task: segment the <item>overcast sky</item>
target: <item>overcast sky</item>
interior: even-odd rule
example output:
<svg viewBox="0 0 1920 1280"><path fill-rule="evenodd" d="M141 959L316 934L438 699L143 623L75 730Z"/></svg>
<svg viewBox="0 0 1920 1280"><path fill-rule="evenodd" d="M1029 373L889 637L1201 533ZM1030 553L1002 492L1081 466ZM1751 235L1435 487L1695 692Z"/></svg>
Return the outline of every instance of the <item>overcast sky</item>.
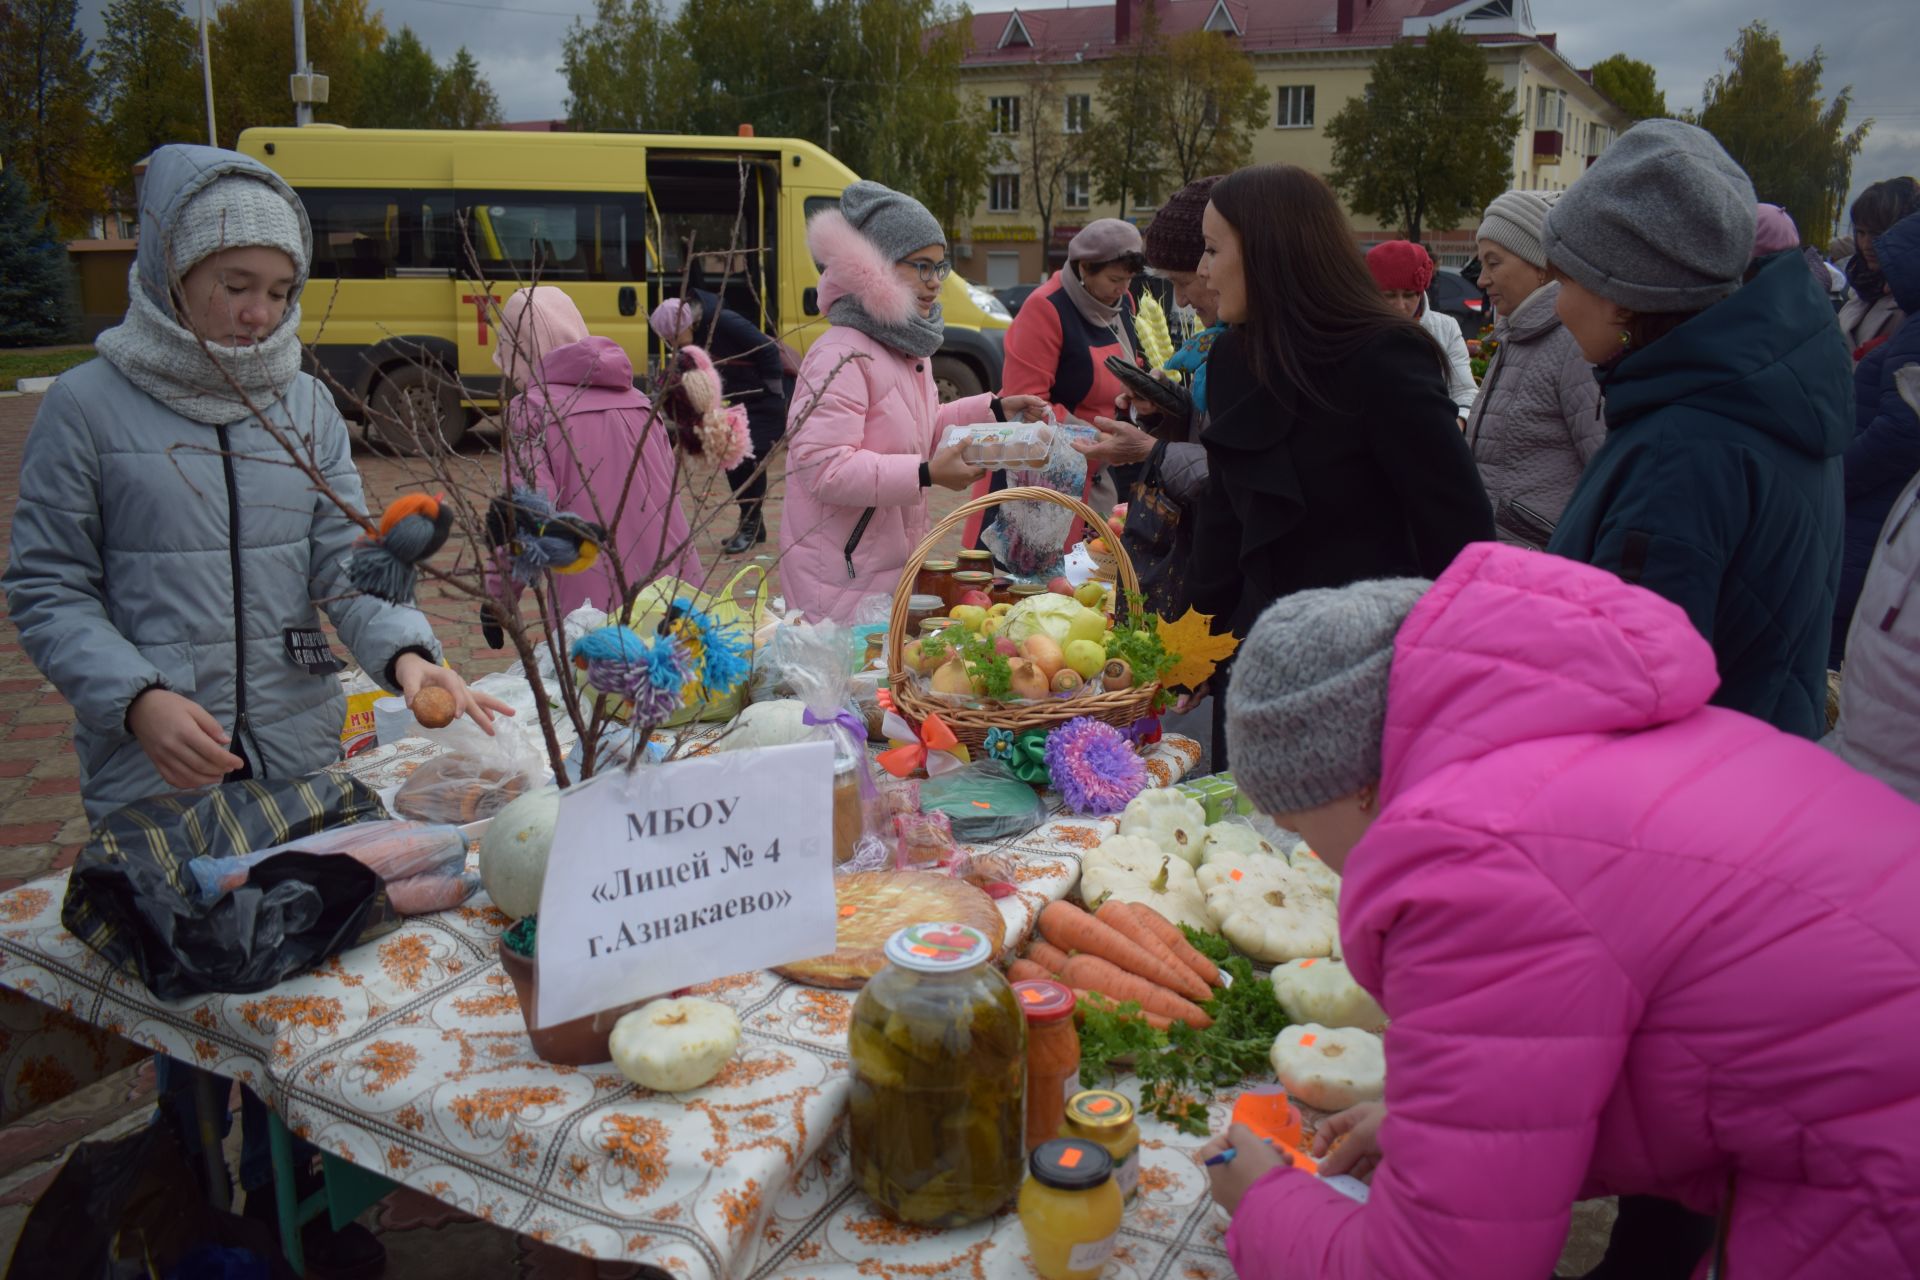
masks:
<svg viewBox="0 0 1920 1280"><path fill-rule="evenodd" d="M1888 175L1920 173L1920 48L1915 40L1915 0L1859 0L1849 5L1814 4L1799 0L1532 0L1537 27L1559 33L1561 51L1582 67L1619 50L1652 63L1671 107L1697 105L1706 78L1724 63L1723 53L1744 21L1766 18L1784 38L1789 57L1802 57L1817 44L1826 52L1826 92L1851 84L1855 93L1851 122L1870 116L1876 121L1854 170L1856 188ZM564 115L565 86L559 68L561 37L575 16L591 13L593 0L369 0L370 7L382 9L390 31L409 25L442 61L465 42L498 92L507 119L544 119ZM81 0L89 35L97 41L105 0ZM1015 0L974 0L975 11L1012 9ZM196 12L195 0L185 0L190 17ZM1029 0L1024 9L1049 7Z"/></svg>

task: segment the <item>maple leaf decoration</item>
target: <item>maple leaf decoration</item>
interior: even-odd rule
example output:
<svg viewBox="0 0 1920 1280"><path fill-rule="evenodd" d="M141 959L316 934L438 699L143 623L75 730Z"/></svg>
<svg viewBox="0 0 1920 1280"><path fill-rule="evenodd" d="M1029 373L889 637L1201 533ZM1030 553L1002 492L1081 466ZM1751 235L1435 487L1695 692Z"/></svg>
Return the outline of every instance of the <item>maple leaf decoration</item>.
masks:
<svg viewBox="0 0 1920 1280"><path fill-rule="evenodd" d="M1219 664L1236 652L1239 642L1232 634L1214 635L1211 628L1212 616L1200 614L1192 608L1174 622L1163 621L1158 629L1161 640L1170 654L1176 655L1177 661L1162 679L1163 685L1170 688L1194 689L1210 679Z"/></svg>

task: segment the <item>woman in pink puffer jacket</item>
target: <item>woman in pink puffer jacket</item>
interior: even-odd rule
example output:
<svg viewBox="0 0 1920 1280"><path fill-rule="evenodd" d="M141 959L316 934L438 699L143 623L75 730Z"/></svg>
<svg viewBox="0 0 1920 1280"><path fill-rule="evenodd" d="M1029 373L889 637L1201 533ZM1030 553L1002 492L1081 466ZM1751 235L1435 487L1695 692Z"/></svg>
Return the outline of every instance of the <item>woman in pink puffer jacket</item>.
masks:
<svg viewBox="0 0 1920 1280"><path fill-rule="evenodd" d="M1389 1014L1385 1107L1332 1125L1351 1131L1340 1165L1377 1163L1367 1205L1350 1202L1236 1130L1237 1158L1213 1170L1216 1197L1234 1213L1226 1244L1242 1280L1363 1277L1543 1280L1561 1252L1574 1199L1620 1193L1659 1196L1720 1219L1732 1278L1913 1276L1920 1243L1920 808L1806 742L1705 702L1717 683L1712 653L1677 607L1612 575L1554 557L1477 543L1437 581L1379 581L1285 597L1263 615L1240 653L1227 712L1236 777L1249 796L1344 872L1340 930L1348 965Z"/></svg>
<svg viewBox="0 0 1920 1280"><path fill-rule="evenodd" d="M964 490L985 473L961 460L958 447L937 451L938 438L950 425L1041 414L1045 403L1035 396L977 396L940 405L931 371L931 358L944 339L939 294L950 269L941 225L920 202L877 183L861 180L844 189L839 208L818 214L808 224L808 248L823 267L818 300L833 327L806 352L789 409L785 493L781 522L781 584L786 604L815 620L850 621L862 597L892 594L908 557L928 531L927 490L934 485Z"/></svg>

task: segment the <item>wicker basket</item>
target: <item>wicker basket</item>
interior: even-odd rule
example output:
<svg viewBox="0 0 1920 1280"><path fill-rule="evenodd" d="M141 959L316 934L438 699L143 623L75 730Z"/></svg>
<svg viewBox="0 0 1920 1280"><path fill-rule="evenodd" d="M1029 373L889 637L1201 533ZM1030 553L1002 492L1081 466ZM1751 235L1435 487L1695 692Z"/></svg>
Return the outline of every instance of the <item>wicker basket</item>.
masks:
<svg viewBox="0 0 1920 1280"><path fill-rule="evenodd" d="M998 728L1018 732L1033 728L1051 729L1083 715L1123 729L1150 714L1160 686L1153 682L1122 691L1082 693L1072 697L1030 702L1001 703L984 700L974 705L929 693L903 665L908 610L914 582L923 563L941 541L973 514L1014 501L1047 501L1067 508L1094 530L1105 526L1099 516L1080 500L1046 488L1024 487L997 492L965 503L937 523L907 561L895 591L888 633L889 678L897 708L915 724L936 713L960 741L973 749L982 746L989 730ZM1125 608L1128 594L1140 591L1136 572L1124 548L1115 542L1117 577L1116 608Z"/></svg>

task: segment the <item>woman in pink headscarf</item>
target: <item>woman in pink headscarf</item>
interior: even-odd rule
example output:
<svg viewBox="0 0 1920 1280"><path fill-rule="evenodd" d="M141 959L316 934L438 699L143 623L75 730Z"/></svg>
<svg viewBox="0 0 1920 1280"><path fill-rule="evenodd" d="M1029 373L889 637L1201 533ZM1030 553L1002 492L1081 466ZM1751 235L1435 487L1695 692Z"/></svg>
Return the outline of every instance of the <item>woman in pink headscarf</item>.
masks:
<svg viewBox="0 0 1920 1280"><path fill-rule="evenodd" d="M616 558L630 589L669 574L697 583L703 572L675 491L676 461L669 424L634 385L631 359L612 339L591 336L574 301L559 287L539 286L520 289L502 304L494 360L516 392L504 415L503 490L533 489L552 501L555 508L612 530L599 560L583 572L550 577L560 617L585 604L611 611L619 605ZM497 648L503 639L488 610L482 609L488 643ZM498 579L489 575L489 588L497 597Z"/></svg>

